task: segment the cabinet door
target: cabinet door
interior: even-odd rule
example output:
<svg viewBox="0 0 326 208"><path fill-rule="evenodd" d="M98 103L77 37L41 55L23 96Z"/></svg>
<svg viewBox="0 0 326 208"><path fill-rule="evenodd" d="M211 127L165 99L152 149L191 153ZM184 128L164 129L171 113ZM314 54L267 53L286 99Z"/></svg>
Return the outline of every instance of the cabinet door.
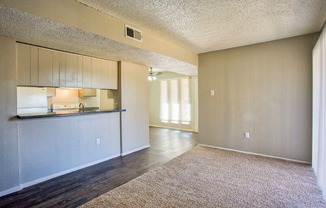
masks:
<svg viewBox="0 0 326 208"><path fill-rule="evenodd" d="M53 81L52 86L57 87L61 86L60 85L60 52L54 51L52 51L52 67Z"/></svg>
<svg viewBox="0 0 326 208"><path fill-rule="evenodd" d="M66 87L77 87L77 55L68 53L66 53L66 77L65 75L66 81Z"/></svg>
<svg viewBox="0 0 326 208"><path fill-rule="evenodd" d="M110 62L107 60L103 60L102 63L102 69L101 84L101 88L104 89L109 89L110 85L110 72L109 74L110 68Z"/></svg>
<svg viewBox="0 0 326 208"><path fill-rule="evenodd" d="M102 88L105 89L117 89L117 77L118 73L117 68L117 62L107 60L103 60L102 77Z"/></svg>
<svg viewBox="0 0 326 208"><path fill-rule="evenodd" d="M38 54L39 48L32 46L31 47L31 85L36 86L40 85L39 84L39 64L38 60L39 52Z"/></svg>
<svg viewBox="0 0 326 208"><path fill-rule="evenodd" d="M83 87L82 82L83 77L82 74L83 76L82 67L82 57L81 55L77 55L77 86L78 88L82 88Z"/></svg>
<svg viewBox="0 0 326 208"><path fill-rule="evenodd" d="M118 63L114 61L110 61L109 74L109 84L108 89L118 89Z"/></svg>
<svg viewBox="0 0 326 208"><path fill-rule="evenodd" d="M66 68L65 53L60 52L59 55L59 78L60 76L59 81L59 86L65 87L66 85L66 72L65 74Z"/></svg>
<svg viewBox="0 0 326 208"><path fill-rule="evenodd" d="M42 86L52 86L53 83L52 80L53 75L52 70L52 51L45 49L39 48L39 85Z"/></svg>
<svg viewBox="0 0 326 208"><path fill-rule="evenodd" d="M92 59L92 88L102 88L102 82L101 84L102 76L102 61L101 59L93 58Z"/></svg>
<svg viewBox="0 0 326 208"><path fill-rule="evenodd" d="M91 88L92 86L92 61L90 57L83 56L82 59L82 87L85 88Z"/></svg>
<svg viewBox="0 0 326 208"><path fill-rule="evenodd" d="M31 73L30 69L31 65L31 51L30 46L22 44L17 43L17 84L20 85L30 85L31 83Z"/></svg>

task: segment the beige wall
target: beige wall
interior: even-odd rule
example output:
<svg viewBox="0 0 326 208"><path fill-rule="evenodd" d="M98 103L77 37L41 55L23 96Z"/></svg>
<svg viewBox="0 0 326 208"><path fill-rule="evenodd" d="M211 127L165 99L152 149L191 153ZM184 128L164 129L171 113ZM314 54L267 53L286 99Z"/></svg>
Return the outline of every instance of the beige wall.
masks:
<svg viewBox="0 0 326 208"><path fill-rule="evenodd" d="M0 179L0 196L20 189L19 168L18 138L17 123L15 119L12 118L17 115L16 84L16 44L14 40L0 36L0 99Z"/></svg>
<svg viewBox="0 0 326 208"><path fill-rule="evenodd" d="M269 155L303 161L311 162L311 149L312 111L312 49L319 35L313 34L243 47L207 53L199 55L199 143L214 146ZM243 139L246 131L250 132L251 139ZM210 96L210 89L215 90L215 96Z"/></svg>
<svg viewBox="0 0 326 208"><path fill-rule="evenodd" d="M164 126L160 121L160 84L159 80L157 80L149 83L149 122L150 126Z"/></svg>
<svg viewBox="0 0 326 208"><path fill-rule="evenodd" d="M126 155L139 150L149 147L149 119L148 84L147 75L148 77L148 67L141 65L128 62L120 62L121 90L121 108L127 111L121 113L121 131L122 139L121 143L122 156Z"/></svg>

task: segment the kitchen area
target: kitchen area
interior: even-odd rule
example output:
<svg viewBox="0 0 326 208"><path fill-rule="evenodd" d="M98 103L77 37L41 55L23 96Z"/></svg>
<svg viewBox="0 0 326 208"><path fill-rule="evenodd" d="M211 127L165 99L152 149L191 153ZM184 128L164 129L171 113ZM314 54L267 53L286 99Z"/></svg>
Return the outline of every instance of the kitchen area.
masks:
<svg viewBox="0 0 326 208"><path fill-rule="evenodd" d="M17 110L18 118L22 119L31 118L36 116L41 117L51 116L91 112L106 112L114 110L120 110L121 103L118 82L118 62L55 50L30 45L21 43L17 43Z"/></svg>
<svg viewBox="0 0 326 208"><path fill-rule="evenodd" d="M0 51L1 56L0 63L1 85L2 89L7 89L1 92L1 129L6 127L6 131L1 131L0 135L5 145L0 145L1 154L7 155L0 165L5 168L2 177L8 179L1 182L0 187L0 196L7 194L70 172L149 147L148 96L148 67L123 61L113 61L85 55L62 51L21 43L9 38L0 37L0 42L3 47Z"/></svg>
<svg viewBox="0 0 326 208"><path fill-rule="evenodd" d="M96 113L112 111L119 111L120 102L117 90L86 89L70 88L58 88L36 87L25 87L17 86L17 118L24 119L31 117L42 117L70 115L84 113Z"/></svg>

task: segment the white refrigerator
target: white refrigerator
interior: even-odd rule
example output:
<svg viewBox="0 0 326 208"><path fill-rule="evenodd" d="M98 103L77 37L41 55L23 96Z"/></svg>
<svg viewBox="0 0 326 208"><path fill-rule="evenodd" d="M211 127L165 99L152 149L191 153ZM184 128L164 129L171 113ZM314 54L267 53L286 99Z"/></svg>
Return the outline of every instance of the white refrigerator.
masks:
<svg viewBox="0 0 326 208"><path fill-rule="evenodd" d="M17 87L17 114L32 113L44 113L48 111L47 106L47 90L46 88L28 87Z"/></svg>

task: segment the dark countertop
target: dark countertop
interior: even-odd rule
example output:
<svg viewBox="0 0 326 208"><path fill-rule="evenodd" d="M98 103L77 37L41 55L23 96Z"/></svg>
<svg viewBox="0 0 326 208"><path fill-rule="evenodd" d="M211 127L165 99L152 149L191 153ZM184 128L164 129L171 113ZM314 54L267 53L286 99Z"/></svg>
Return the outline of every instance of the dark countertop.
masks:
<svg viewBox="0 0 326 208"><path fill-rule="evenodd" d="M123 112L127 110L125 109L86 109L82 110L63 110L55 112L39 113L35 113L21 114L17 115L17 118L20 119L26 119L43 118L56 117L60 117L75 116L91 114L106 113L119 112Z"/></svg>

